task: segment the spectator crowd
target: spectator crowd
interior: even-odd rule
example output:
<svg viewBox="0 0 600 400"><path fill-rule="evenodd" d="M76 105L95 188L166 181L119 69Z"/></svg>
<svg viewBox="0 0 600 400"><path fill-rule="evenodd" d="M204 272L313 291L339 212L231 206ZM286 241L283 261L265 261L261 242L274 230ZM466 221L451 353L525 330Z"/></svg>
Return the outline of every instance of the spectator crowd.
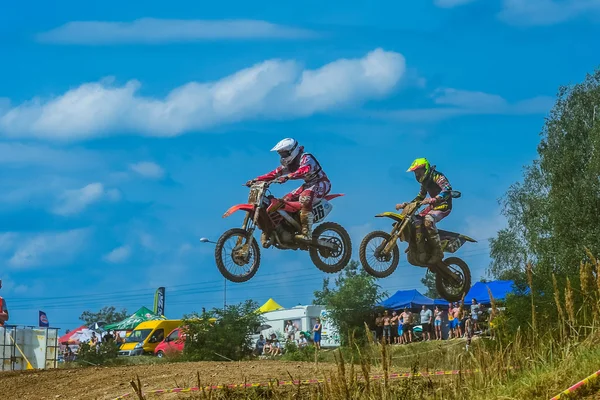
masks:
<svg viewBox="0 0 600 400"><path fill-rule="evenodd" d="M271 333L267 339L261 334L255 345L254 353L258 356L279 356L284 353L287 344L295 344L300 349L313 345L318 349L320 349L322 326L320 318L316 318L316 322L312 329L312 338L310 332L302 332L299 327L290 320L286 321L284 331L283 339L280 339L276 333Z"/></svg>
<svg viewBox="0 0 600 400"><path fill-rule="evenodd" d="M422 304L420 312L414 312L407 307L400 310L386 310L377 314L372 325L376 340L383 343L399 345L408 344L418 340L420 341L445 340L461 338L466 338L469 343L473 335L481 334L485 328L490 326L493 318L493 313L488 313L483 305L473 298L469 309L459 303L448 303L448 306L443 308L437 305L432 308Z"/></svg>

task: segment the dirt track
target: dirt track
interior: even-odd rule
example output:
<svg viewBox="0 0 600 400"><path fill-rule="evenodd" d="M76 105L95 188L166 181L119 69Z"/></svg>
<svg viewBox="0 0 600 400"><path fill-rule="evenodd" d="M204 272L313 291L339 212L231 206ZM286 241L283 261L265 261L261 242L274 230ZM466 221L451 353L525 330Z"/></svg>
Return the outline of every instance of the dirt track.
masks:
<svg viewBox="0 0 600 400"><path fill-rule="evenodd" d="M0 391L2 399L11 400L56 399L99 399L108 400L132 391L129 381L138 374L145 390L197 386L197 371L203 385L215 384L244 383L244 378L248 382L265 382L271 379L290 380L289 373L296 379L321 378L324 371L336 367L329 364L319 364L319 371L313 363L289 362L263 360L250 362L215 362L175 363L150 365L108 367L97 367L16 372L0 372ZM176 394L162 394L160 399L177 399Z"/></svg>

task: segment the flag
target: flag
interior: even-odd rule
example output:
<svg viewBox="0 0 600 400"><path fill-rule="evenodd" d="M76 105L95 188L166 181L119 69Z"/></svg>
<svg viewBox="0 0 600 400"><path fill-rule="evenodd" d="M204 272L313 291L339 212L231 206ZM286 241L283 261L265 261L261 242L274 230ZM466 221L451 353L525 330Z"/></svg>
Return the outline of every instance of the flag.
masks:
<svg viewBox="0 0 600 400"><path fill-rule="evenodd" d="M47 316L45 312L41 311L39 311L39 327L49 327L49 324Z"/></svg>
<svg viewBox="0 0 600 400"><path fill-rule="evenodd" d="M155 294L154 313L159 316L164 316L165 300L165 287L159 287L156 292Z"/></svg>

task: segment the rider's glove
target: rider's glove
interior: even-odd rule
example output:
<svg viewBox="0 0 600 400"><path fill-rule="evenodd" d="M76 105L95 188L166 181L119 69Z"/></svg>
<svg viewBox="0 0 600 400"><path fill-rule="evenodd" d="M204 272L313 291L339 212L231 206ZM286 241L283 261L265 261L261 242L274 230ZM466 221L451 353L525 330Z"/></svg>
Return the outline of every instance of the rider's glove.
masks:
<svg viewBox="0 0 600 400"><path fill-rule="evenodd" d="M408 203L404 202L404 203L397 204L396 206L396 210L398 210L402 209L406 207Z"/></svg>
<svg viewBox="0 0 600 400"><path fill-rule="evenodd" d="M430 197L425 199L421 202L421 205L431 205L436 203L437 201L438 200L434 197Z"/></svg>
<svg viewBox="0 0 600 400"><path fill-rule="evenodd" d="M285 181L289 180L289 176L287 175L283 175L283 176L276 178L275 181L276 182L281 184L287 182Z"/></svg>

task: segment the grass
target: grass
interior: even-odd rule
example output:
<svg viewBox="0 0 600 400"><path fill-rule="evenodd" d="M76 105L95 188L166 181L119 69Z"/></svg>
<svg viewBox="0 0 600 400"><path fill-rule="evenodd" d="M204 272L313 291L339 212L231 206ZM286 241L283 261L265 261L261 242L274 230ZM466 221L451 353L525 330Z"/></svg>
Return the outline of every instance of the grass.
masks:
<svg viewBox="0 0 600 400"><path fill-rule="evenodd" d="M320 375L330 381L319 385L287 386L268 388L216 390L177 396L183 399L281 399L382 400L395 399L454 400L471 399L475 400L502 399L548 399L600 368L600 342L591 337L584 342L567 346L556 352L555 346L526 347L527 341L518 339L502 352L495 343L474 342L469 353L460 345L441 350L433 343L422 343L400 349L377 345L372 349L380 354L377 359L371 359L364 353L359 360L345 359L342 351L331 352L335 357L338 370L328 375ZM442 377L385 379L400 368L404 370L423 371L422 366L399 361L397 366L391 363L396 354L412 351L419 353L426 351L442 364L432 363L432 371L442 368L449 358L455 357L454 369L457 361L465 367L482 370L478 373ZM576 394L580 396L587 396L600 388L597 383ZM506 369L507 361L513 361L520 364L518 369ZM363 379L373 374L382 374L384 378L374 381Z"/></svg>
<svg viewBox="0 0 600 400"><path fill-rule="evenodd" d="M484 338L473 341L467 351L464 339L439 342L434 341L397 346L382 345L371 341L367 345L346 347L331 351L315 352L314 348L291 351L281 359L291 361L308 361L314 363L315 378L326 379L322 384L309 385L216 390L178 394L179 399L292 399L363 400L414 399L433 400L548 399L600 369L600 262L588 253L589 262L581 264L578 286L568 278L562 286L552 277L554 291L553 296L555 309L544 309L556 317L551 325L546 324L539 311L532 280L532 266L528 265L526 270L531 294L531 313L519 318L521 326L514 332L502 317L494 319L496 341ZM158 359L154 357L125 357L107 361L104 365L144 365L178 361L184 361L181 357ZM454 375L390 379L394 372L433 372L441 370L478 371ZM572 395L560 398L584 398L600 390L600 378ZM327 372L318 366L332 362L338 367L332 372ZM492 316L497 316L495 301L492 297ZM368 379L375 374L382 378L375 380ZM190 386L201 386L195 382L185 382ZM147 394L144 398L151 399L153 395ZM288 380L295 380L291 374Z"/></svg>
<svg viewBox="0 0 600 400"><path fill-rule="evenodd" d="M503 332L501 322L496 340L474 340L468 352L462 340L420 343L406 346L384 346L372 342L366 346L319 353L316 367L323 362L335 362L338 368L332 373L321 372L314 377L328 379L324 384L293 387L263 388L240 390L223 390L192 394L182 398L207 399L298 399L358 400L419 399L429 400L548 399L600 369L600 263L588 253L591 263L582 263L579 279L581 288L575 287L569 278L561 288L554 277L554 296L556 310L545 310L556 314L558 320L551 326L543 326L538 319L536 299L531 289L531 321L514 332ZM423 372L455 369L480 371L476 373L439 377L419 377L388 379L393 372ZM600 379L567 398L584 398L600 390ZM527 266L529 285L532 289L532 266ZM382 374L382 379L369 381L369 375ZM313 354L308 353L301 356L308 358ZM492 299L492 307L495 313L495 305Z"/></svg>
<svg viewBox="0 0 600 400"><path fill-rule="evenodd" d="M58 364L58 368L66 369L79 368L83 368L91 366L102 366L102 367L119 366L154 365L180 361L179 357L171 359L167 358L160 358L152 356L133 356L131 357L120 357L103 360L100 364L95 364L92 362L87 362L81 359L66 363L64 362Z"/></svg>

